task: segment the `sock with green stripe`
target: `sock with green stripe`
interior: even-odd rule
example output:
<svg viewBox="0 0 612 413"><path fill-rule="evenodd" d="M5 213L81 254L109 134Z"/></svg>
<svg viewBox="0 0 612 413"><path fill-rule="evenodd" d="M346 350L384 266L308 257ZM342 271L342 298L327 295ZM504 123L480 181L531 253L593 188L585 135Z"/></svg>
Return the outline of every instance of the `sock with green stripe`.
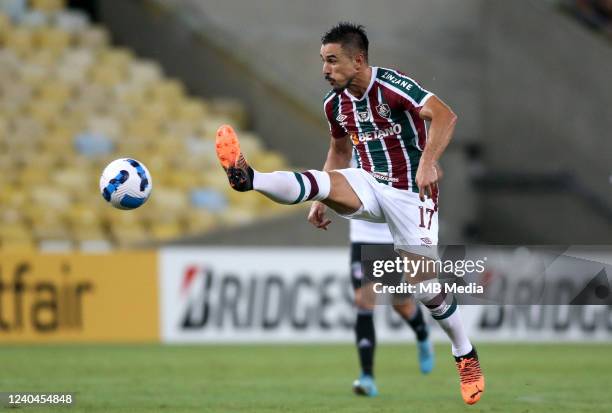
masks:
<svg viewBox="0 0 612 413"><path fill-rule="evenodd" d="M319 201L325 199L329 196L330 188L330 180L329 175L325 172L314 170L309 170L302 173L281 171L266 173L254 171L253 182L253 189L261 193L276 202L283 204L295 204L307 201L314 200Z"/></svg>
<svg viewBox="0 0 612 413"><path fill-rule="evenodd" d="M465 331L460 314L459 309L456 307L454 312L445 318L436 320L440 327L445 331L451 342L451 348L453 356L458 357L468 354L472 349L472 345Z"/></svg>
<svg viewBox="0 0 612 413"><path fill-rule="evenodd" d="M422 295L415 294L420 301L428 308L432 317L438 324L450 339L451 343L452 354L456 357L462 356L468 353L472 350L472 345L465 331L462 321L456 299L453 295L451 303L444 294L438 294L434 296ZM426 283L434 280L429 280L424 282Z"/></svg>

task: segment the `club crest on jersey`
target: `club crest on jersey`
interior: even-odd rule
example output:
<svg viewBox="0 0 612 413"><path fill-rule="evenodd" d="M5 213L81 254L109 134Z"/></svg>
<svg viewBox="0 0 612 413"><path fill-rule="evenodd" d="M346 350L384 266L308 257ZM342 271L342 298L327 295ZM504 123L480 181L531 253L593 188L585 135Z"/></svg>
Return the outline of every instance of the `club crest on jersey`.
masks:
<svg viewBox="0 0 612 413"><path fill-rule="evenodd" d="M390 115L391 111L389 105L385 103L384 103L377 105L376 109L379 115L384 118L388 118Z"/></svg>
<svg viewBox="0 0 612 413"><path fill-rule="evenodd" d="M364 122L368 121L370 117L368 111L360 112L358 111L357 113L359 121Z"/></svg>

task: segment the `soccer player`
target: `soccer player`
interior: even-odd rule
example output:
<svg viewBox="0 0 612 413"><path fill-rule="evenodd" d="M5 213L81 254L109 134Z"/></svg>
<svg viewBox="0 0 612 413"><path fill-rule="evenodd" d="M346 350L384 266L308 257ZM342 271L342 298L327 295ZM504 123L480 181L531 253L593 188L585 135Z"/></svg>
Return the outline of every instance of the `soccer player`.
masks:
<svg viewBox="0 0 612 413"><path fill-rule="evenodd" d="M324 99L324 109L331 131L330 147L323 170L296 172L280 171L265 173L254 170L242 155L236 133L229 125L223 125L217 130L216 153L227 174L231 186L238 191L254 190L279 203L290 205L313 200L308 219L316 228L325 229L332 223L326 215L326 207L347 218L387 223L393 236L394 247L403 258L427 263L437 258L438 224L438 174L436 166L452 137L457 117L444 102L404 74L392 69L370 66L368 60L369 41L362 26L340 22L323 36L320 53L323 63L323 75L333 88ZM406 281L415 286L415 298L424 304L451 341L451 349L460 378L460 389L464 402L475 404L484 392L485 382L476 352L465 332L455 298L449 303L445 294L430 293L426 287L437 282L437 275L430 265L421 265L418 274L406 274ZM353 145L359 155L360 168L349 168Z"/></svg>
<svg viewBox="0 0 612 413"><path fill-rule="evenodd" d="M374 380L373 366L376 343L376 337L373 319L374 301L369 298L373 295L372 284L364 276L361 252L361 247L375 245L393 252L393 239L387 225L383 223L375 223L358 220L350 220L351 259L351 279L357 312L355 328L356 342L361 370L361 375L353 384L353 390L356 394L373 397L379 393ZM417 340L419 366L422 374L428 374L434 368L434 357L433 348L429 339L428 328L426 324L420 307L411 296L401 301L393 303L393 308L407 323L415 333Z"/></svg>

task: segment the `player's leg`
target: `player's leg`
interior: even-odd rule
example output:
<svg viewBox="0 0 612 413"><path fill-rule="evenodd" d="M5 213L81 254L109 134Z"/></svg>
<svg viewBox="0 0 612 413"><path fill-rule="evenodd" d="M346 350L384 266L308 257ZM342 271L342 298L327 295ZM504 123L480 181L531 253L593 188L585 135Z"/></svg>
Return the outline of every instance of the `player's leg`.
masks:
<svg viewBox="0 0 612 413"><path fill-rule="evenodd" d="M408 324L415 334L417 342L418 358L420 371L424 374L430 373L433 369L435 361L433 347L429 337L429 330L424 320L423 313L419 305L412 296L394 300L393 307L395 312L401 316L404 321Z"/></svg>
<svg viewBox="0 0 612 413"><path fill-rule="evenodd" d="M351 243L351 266L350 271L351 281L354 292L354 298L356 310L355 335L355 341L361 370L360 377L353 382L353 391L357 394L372 397L376 396L378 392L374 379L374 360L376 345L376 338L373 317L374 305L372 283L363 284L364 279L361 258L361 243Z"/></svg>
<svg viewBox="0 0 612 413"><path fill-rule="evenodd" d="M216 145L217 155L228 176L230 184L236 191L245 191L254 190L281 204L295 204L308 201L322 201L327 205L340 214L352 214L361 207L361 201L342 174L334 171L326 172L315 170L300 172L280 171L265 173L254 170L247 162L241 152L238 139L235 132L230 126L224 125L217 130Z"/></svg>
<svg viewBox="0 0 612 413"><path fill-rule="evenodd" d="M434 293L427 292L423 285L439 282L433 265L424 264L425 269L415 274L406 274L406 281L417 286L415 297L428 308L432 317L447 335L451 342L451 349L460 377L462 397L466 403L473 404L477 402L484 391L485 385L484 377L481 370L477 353L465 331L455 297L449 297L444 293ZM417 262L425 262L431 260L429 257L405 251L400 251L402 257Z"/></svg>
<svg viewBox="0 0 612 413"><path fill-rule="evenodd" d="M374 189L380 192L381 206L394 239L394 243L401 256L419 263L437 258L438 224L437 199L428 199L422 203L417 194L388 187ZM406 281L417 286L414 296L419 301L424 304L434 319L450 339L452 354L455 359L460 376L462 397L466 403L473 404L479 400L484 389L484 377L481 371L477 355L465 331L455 298L447 297L443 294L427 293L420 285L438 282L435 265L421 265L422 271L416 274L406 274Z"/></svg>
<svg viewBox="0 0 612 413"><path fill-rule="evenodd" d="M371 284L355 289L355 304L357 313L355 327L355 340L361 369L361 373L359 378L353 382L353 391L357 394L373 397L379 394L374 379L374 360L376 345L376 337L373 317L374 305L367 305L372 300L364 297L364 295L373 294L373 290Z"/></svg>
<svg viewBox="0 0 612 413"><path fill-rule="evenodd" d="M394 302L392 305L394 310L409 326L415 334L417 340L422 341L426 340L429 335L426 323L425 323L422 311L420 307L411 296Z"/></svg>

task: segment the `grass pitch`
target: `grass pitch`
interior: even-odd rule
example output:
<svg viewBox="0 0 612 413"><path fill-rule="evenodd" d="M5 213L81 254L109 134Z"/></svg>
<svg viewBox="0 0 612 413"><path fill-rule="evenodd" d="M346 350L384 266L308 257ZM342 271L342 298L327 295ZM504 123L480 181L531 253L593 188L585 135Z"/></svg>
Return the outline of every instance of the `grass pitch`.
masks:
<svg viewBox="0 0 612 413"><path fill-rule="evenodd" d="M76 396L76 405L66 408L35 407L30 411L111 412L411 412L555 412L595 412L612 411L612 393L610 389L612 366L612 345L480 345L478 349L487 382L487 390L480 402L473 406L464 405L459 392L457 376L448 345L437 345L437 366L429 376L422 376L418 371L414 345L378 345L376 371L380 397L371 399L354 396L351 392L351 383L358 373L356 352L351 345L277 345L229 346L95 345L0 346L0 391L73 392Z"/></svg>

